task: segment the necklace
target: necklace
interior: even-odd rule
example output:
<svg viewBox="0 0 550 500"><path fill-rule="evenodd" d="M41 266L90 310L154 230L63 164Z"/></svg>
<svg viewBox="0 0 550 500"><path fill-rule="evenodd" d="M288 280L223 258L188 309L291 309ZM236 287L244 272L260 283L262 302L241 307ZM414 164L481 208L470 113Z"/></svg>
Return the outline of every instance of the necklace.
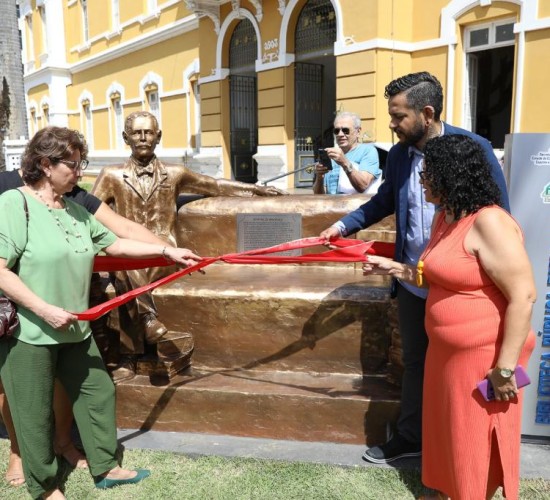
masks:
<svg viewBox="0 0 550 500"><path fill-rule="evenodd" d="M46 200L42 196L39 191L35 190L33 191L42 202L43 202L47 209L54 219L57 225L65 235L65 239L67 242L73 249L75 253L84 253L88 251L88 248L84 244L82 240L82 235L77 229L77 222L74 216L70 212L68 207L66 203L64 209L67 214L71 219L73 227L73 232L69 231L63 224L58 216ZM75 248L71 243L69 237L72 235L79 243L80 249Z"/></svg>
<svg viewBox="0 0 550 500"><path fill-rule="evenodd" d="M427 247L424 251L421 257L417 263L416 283L418 287L422 286L424 282L423 277L424 266L424 262L427 257L433 249L442 239L452 226L452 222L447 225L444 231L443 230L435 242L431 237ZM438 229L441 224L440 222L438 225ZM444 217L443 215L442 221L444 221Z"/></svg>

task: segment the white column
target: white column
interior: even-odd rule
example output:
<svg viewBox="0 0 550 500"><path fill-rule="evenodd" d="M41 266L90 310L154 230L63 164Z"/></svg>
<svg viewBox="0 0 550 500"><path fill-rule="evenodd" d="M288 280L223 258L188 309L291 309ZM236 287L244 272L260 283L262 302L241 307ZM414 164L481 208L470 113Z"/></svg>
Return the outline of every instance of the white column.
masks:
<svg viewBox="0 0 550 500"><path fill-rule="evenodd" d="M282 143L281 145L258 146L258 151L253 157L256 161L258 165L258 183L261 184L268 179L287 172L287 147ZM282 189L286 189L288 181L286 176L282 178L275 180L268 184Z"/></svg>

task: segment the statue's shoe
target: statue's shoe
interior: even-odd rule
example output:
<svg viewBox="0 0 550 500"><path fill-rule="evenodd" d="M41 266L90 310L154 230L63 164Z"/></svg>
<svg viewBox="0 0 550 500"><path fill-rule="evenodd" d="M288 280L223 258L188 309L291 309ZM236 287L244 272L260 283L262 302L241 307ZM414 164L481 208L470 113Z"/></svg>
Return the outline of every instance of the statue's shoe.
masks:
<svg viewBox="0 0 550 500"><path fill-rule="evenodd" d="M150 314L145 317L144 322L145 335L145 339L148 344L156 344L168 331L164 324L159 321L154 315Z"/></svg>
<svg viewBox="0 0 550 500"><path fill-rule="evenodd" d="M111 377L114 383L116 384L120 382L134 378L136 374L136 361L129 357L122 357L120 362L111 372Z"/></svg>

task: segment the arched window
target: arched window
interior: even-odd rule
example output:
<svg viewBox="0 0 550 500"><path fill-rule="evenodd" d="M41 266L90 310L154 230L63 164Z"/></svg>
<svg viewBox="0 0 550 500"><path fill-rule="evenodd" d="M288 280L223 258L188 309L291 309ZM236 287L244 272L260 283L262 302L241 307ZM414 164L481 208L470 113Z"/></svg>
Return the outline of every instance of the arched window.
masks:
<svg viewBox="0 0 550 500"><path fill-rule="evenodd" d="M43 125L45 127L49 125L50 123L49 105L48 104L44 104L42 107Z"/></svg>
<svg viewBox="0 0 550 500"><path fill-rule="evenodd" d="M92 113L91 106L91 100L85 97L80 99L81 109L81 128L83 133L85 137L90 151L94 148L93 123Z"/></svg>
<svg viewBox="0 0 550 500"><path fill-rule="evenodd" d="M118 150L123 148L123 142L122 133L124 129L124 123L123 110L121 101L121 97L120 93L116 92L110 95L112 110L113 110L114 128L115 146Z"/></svg>
<svg viewBox="0 0 550 500"><path fill-rule="evenodd" d="M31 107L29 112L30 118L30 126L31 130L30 131L30 135L33 136L38 130L38 119L36 109L35 107Z"/></svg>
<svg viewBox="0 0 550 500"><path fill-rule="evenodd" d="M229 53L230 85L230 123L232 176L238 181L253 183L257 182L257 164L253 157L257 152L258 135L257 104L257 80L255 72L255 64L257 57L257 38L255 30L250 20L245 18L238 23L231 37Z"/></svg>
<svg viewBox="0 0 550 500"><path fill-rule="evenodd" d="M28 42L27 47L27 57L29 68L29 70L34 69L34 63L36 59L35 55L34 42L34 36L32 15L30 14L25 17L27 25L27 38Z"/></svg>
<svg viewBox="0 0 550 500"><path fill-rule="evenodd" d="M46 7L43 3L43 5L38 6L38 10L41 22L42 40L41 54L48 54L48 45L47 26L46 11Z"/></svg>
<svg viewBox="0 0 550 500"><path fill-rule="evenodd" d="M146 98L148 111L152 113L159 121L160 119L159 110L160 112L159 95L158 88L155 84L146 86L145 91Z"/></svg>
<svg viewBox="0 0 550 500"><path fill-rule="evenodd" d="M195 59L192 63L187 66L183 73L183 89L187 97L186 104L186 115L187 132L186 143L188 151L199 151L201 146L200 137L200 85L198 81L200 73L199 59Z"/></svg>
<svg viewBox="0 0 550 500"><path fill-rule="evenodd" d="M309 0L304 6L298 17L295 33L295 51L296 57L295 76L295 164L297 168L314 162L317 149L333 146L332 126L336 109L336 59L334 55L334 43L336 39L336 15L330 0ZM295 175L295 187L311 186L313 180L313 174L302 171Z"/></svg>
<svg viewBox="0 0 550 500"><path fill-rule="evenodd" d="M162 119L161 96L164 94L162 89L163 83L162 78L157 74L153 72L148 72L140 82L139 86L143 104L143 109L149 111L156 117L160 127L162 128Z"/></svg>
<svg viewBox="0 0 550 500"><path fill-rule="evenodd" d="M303 8L299 16L296 28L295 37L295 48L296 60L313 57L317 55L325 55L333 53L333 48L336 37L336 16L330 0L309 0Z"/></svg>

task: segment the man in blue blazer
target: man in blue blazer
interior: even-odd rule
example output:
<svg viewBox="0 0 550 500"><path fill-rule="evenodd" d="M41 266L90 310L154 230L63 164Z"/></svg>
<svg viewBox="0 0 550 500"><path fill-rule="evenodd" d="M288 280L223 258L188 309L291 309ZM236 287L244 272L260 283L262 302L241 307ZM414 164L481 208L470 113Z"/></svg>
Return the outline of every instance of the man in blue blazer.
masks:
<svg viewBox="0 0 550 500"><path fill-rule="evenodd" d="M348 235L368 227L389 215L396 214L396 229L395 260L415 266L429 239L435 206L425 201L418 174L422 169L424 146L429 139L444 134L462 134L474 138L483 148L492 169L492 173L501 191L501 205L509 211L509 202L502 170L490 144L486 139L463 129L446 124L440 120L443 104L443 89L436 77L426 72L420 72L403 76L389 83L385 89L390 119L390 128L400 140L389 150L385 170L385 179L374 196L367 202L321 233L321 237L329 239ZM387 443L367 449L363 456L365 460L376 463L387 463L400 458L417 456L421 455L422 411L422 399L424 364L428 340L424 325L425 302L427 291L396 280L391 290L398 301L398 314L402 344L404 370L401 399L401 411L394 435Z"/></svg>

